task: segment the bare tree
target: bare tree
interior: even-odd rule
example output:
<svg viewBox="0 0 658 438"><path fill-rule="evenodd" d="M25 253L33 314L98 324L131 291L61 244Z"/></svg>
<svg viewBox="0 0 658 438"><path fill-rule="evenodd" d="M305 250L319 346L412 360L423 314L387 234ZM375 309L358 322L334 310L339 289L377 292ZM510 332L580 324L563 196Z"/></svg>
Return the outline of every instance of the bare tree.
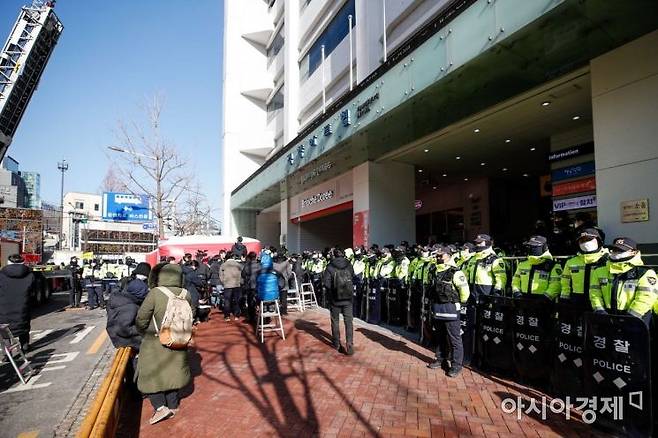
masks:
<svg viewBox="0 0 658 438"><path fill-rule="evenodd" d="M117 135L119 146L110 146L109 149L124 153L118 154L120 162L118 169L128 191L134 194L145 194L150 197L152 212L158 223L158 232L160 239L164 237L164 220L174 215L176 206L184 196L190 186L192 179L189 173L187 160L180 154L177 147L163 138L161 131L161 116L163 108L163 99L161 95L156 95L143 106L147 121L140 123L134 121L127 123L121 120L118 125Z"/></svg>
<svg viewBox="0 0 658 438"><path fill-rule="evenodd" d="M105 176L99 187L99 193L108 192L124 192L128 191L125 183L115 169L113 162L106 172Z"/></svg>
<svg viewBox="0 0 658 438"><path fill-rule="evenodd" d="M176 235L191 235L205 233L212 228L214 220L211 216L212 210L205 195L199 191L198 183L196 186L190 187L176 207L176 210L168 223Z"/></svg>

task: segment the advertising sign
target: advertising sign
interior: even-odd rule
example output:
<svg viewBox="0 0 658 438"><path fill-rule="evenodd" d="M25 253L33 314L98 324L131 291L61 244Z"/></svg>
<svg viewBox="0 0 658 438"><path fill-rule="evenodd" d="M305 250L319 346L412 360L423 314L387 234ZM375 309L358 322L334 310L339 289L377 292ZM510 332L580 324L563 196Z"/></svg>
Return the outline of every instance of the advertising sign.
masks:
<svg viewBox="0 0 658 438"><path fill-rule="evenodd" d="M621 222L623 223L640 222L649 221L649 199L640 199L638 200L622 201L620 204Z"/></svg>
<svg viewBox="0 0 658 438"><path fill-rule="evenodd" d="M137 195L122 193L104 192L102 202L102 220L137 222L143 222L152 221L153 217L150 206L150 201L148 195Z"/></svg>
<svg viewBox="0 0 658 438"><path fill-rule="evenodd" d="M352 200L353 195L352 182L352 172L348 172L340 176L327 181L316 186L315 187L290 198L290 215L291 219L298 218L313 213L319 212Z"/></svg>
<svg viewBox="0 0 658 438"><path fill-rule="evenodd" d="M596 191L596 181L594 176L583 179L553 185L553 196L560 196L572 194L592 191Z"/></svg>
<svg viewBox="0 0 658 438"><path fill-rule="evenodd" d="M586 176L591 175L595 173L595 162L593 161L583 163L563 168L553 170L551 176L553 182Z"/></svg>
<svg viewBox="0 0 658 438"><path fill-rule="evenodd" d="M597 206L596 195L586 195L588 196L583 196L571 198L553 200L553 211L560 211L578 209L588 208L592 208Z"/></svg>
<svg viewBox="0 0 658 438"><path fill-rule="evenodd" d="M550 153L548 159L549 162L559 161L564 160L583 155L590 154L594 153L594 142L590 142L580 145L578 145Z"/></svg>

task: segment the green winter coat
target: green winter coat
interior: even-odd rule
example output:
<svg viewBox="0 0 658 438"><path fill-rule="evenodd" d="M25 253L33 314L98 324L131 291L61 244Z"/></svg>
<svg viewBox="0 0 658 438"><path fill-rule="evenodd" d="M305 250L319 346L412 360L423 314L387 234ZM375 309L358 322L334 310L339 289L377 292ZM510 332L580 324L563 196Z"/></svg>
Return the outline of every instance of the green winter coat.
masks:
<svg viewBox="0 0 658 438"><path fill-rule="evenodd" d="M138 375L137 382L140 392L147 394L180 389L186 386L191 380L191 373L188 361L188 354L186 350L174 350L164 347L159 341L153 322L154 316L159 328L165 313L168 299L156 286L164 286L171 290L176 295L180 294L183 278L181 269L179 265L162 263L153 268L149 280L151 288L139 310L136 319L136 327L144 335L139 352L137 371ZM191 298L188 292L187 298L191 305Z"/></svg>

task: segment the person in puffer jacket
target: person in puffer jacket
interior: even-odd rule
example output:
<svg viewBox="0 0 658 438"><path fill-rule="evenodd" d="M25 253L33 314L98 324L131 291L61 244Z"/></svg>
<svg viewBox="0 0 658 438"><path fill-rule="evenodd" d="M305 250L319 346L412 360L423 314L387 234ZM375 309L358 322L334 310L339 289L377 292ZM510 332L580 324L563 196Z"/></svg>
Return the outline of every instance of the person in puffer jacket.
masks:
<svg viewBox="0 0 658 438"><path fill-rule="evenodd" d="M141 336L135 325L135 319L140 306L149 292L148 283L147 283L151 268L147 263L139 263L132 273L126 287L118 292L111 294L107 308L107 323L106 328L111 341L115 348L126 347L131 347L138 351L142 340Z"/></svg>
<svg viewBox="0 0 658 438"><path fill-rule="evenodd" d="M34 276L31 269L25 265L23 257L18 254L15 254L8 257L8 265L0 270L0 324L8 324L11 331L14 336L19 339L23 351L27 351L29 347L29 334L31 326L30 300L35 283Z"/></svg>

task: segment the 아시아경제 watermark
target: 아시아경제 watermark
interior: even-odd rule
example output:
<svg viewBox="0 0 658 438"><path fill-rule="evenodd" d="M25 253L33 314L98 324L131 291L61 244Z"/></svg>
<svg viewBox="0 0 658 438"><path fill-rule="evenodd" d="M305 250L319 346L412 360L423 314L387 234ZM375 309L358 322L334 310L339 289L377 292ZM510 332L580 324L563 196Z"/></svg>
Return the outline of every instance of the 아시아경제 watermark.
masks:
<svg viewBox="0 0 658 438"><path fill-rule="evenodd" d="M516 417L520 420L524 414L529 415L540 415L542 420L546 420L548 411L554 414L564 414L567 420L571 419L572 409L580 412L582 420L587 424L595 423L598 414L606 414L614 420L619 421L624 420L624 397L620 396L608 397L581 397L549 398L544 396L539 400L535 398L528 399L518 396L504 399L501 403L501 410L507 414L516 413ZM628 393L628 406L641 410L643 406L643 391Z"/></svg>

